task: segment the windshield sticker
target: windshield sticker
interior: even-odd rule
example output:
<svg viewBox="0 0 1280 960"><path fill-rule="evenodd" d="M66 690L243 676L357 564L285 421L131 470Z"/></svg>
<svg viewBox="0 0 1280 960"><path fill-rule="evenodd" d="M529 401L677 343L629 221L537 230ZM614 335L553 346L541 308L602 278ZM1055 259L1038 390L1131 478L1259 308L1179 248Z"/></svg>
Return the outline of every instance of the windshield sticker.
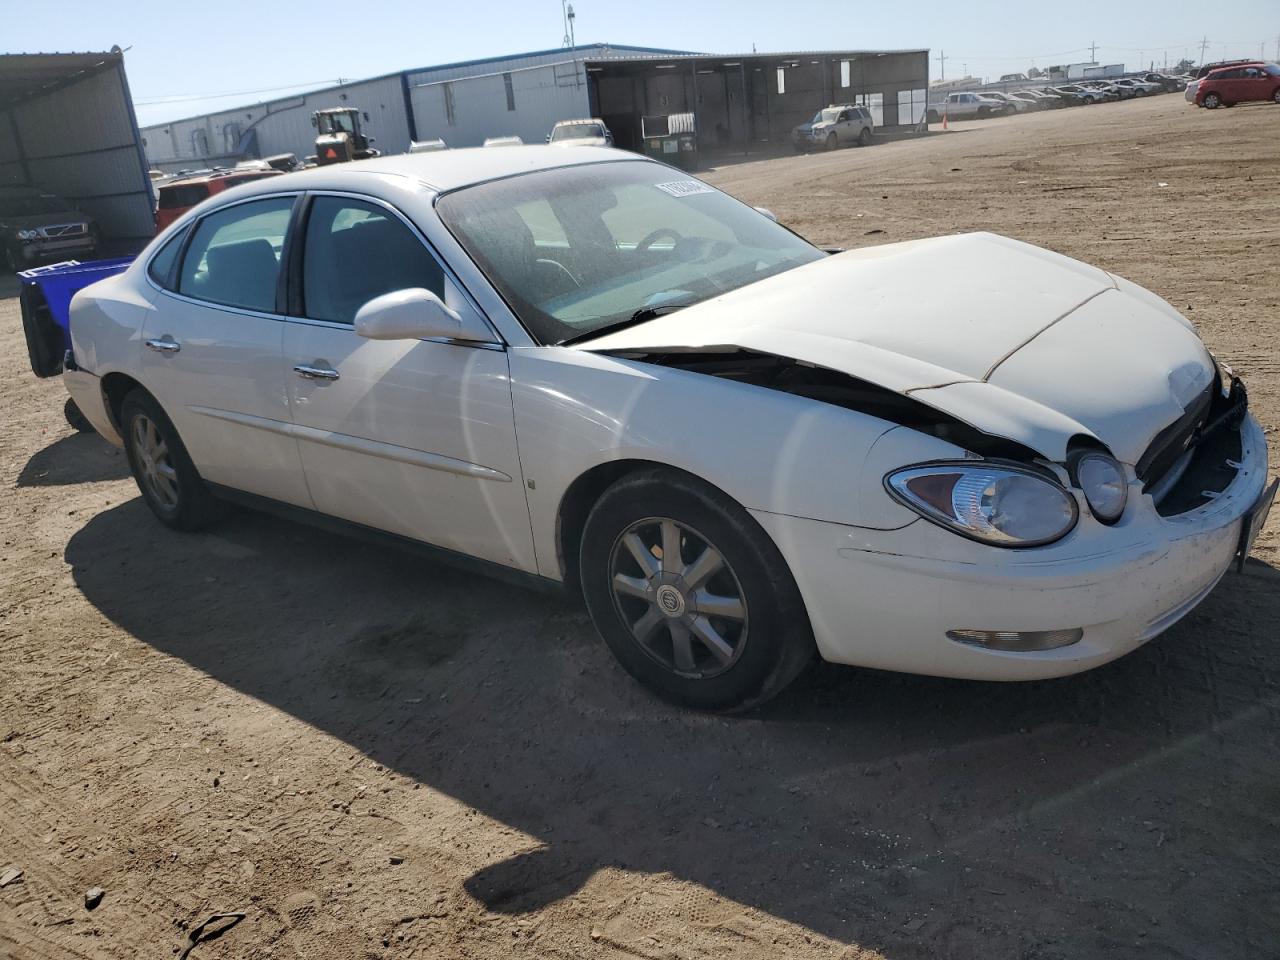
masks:
<svg viewBox="0 0 1280 960"><path fill-rule="evenodd" d="M655 184L657 188L675 197L684 197L698 194L715 192L713 188L696 180L692 179Z"/></svg>

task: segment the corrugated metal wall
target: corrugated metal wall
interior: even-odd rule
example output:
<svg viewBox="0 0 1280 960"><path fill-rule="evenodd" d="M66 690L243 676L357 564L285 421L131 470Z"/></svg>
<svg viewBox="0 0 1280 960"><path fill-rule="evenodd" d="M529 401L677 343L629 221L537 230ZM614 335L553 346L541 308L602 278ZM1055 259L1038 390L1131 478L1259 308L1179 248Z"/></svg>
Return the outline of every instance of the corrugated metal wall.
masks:
<svg viewBox="0 0 1280 960"><path fill-rule="evenodd" d="M375 137L375 146L385 153L399 153L408 150L409 134L401 76L397 74L299 96L144 128L142 132L147 156L153 168L169 171L220 164L231 165L241 159L262 157L282 153L294 153L300 160L314 152L315 129L310 122L313 112L319 109L343 106L354 107L368 114L368 121L361 120L365 134Z"/></svg>
<svg viewBox="0 0 1280 960"><path fill-rule="evenodd" d="M410 76L410 97L419 139L441 138L451 147L480 146L487 137L515 135L530 143L542 143L557 120L585 117L589 112L586 76L581 61L565 58L536 66L515 66L491 74L460 79L445 79L430 74L420 80ZM511 96L506 95L509 81Z"/></svg>
<svg viewBox="0 0 1280 960"><path fill-rule="evenodd" d="M154 234L153 205L150 181L146 175L121 60L79 81L18 104L9 111L11 120L0 115L0 141L11 141L0 147L0 157L9 161L0 175L25 166L15 177L59 195L95 218L105 238L133 246ZM25 164L13 164L13 157L20 153Z"/></svg>

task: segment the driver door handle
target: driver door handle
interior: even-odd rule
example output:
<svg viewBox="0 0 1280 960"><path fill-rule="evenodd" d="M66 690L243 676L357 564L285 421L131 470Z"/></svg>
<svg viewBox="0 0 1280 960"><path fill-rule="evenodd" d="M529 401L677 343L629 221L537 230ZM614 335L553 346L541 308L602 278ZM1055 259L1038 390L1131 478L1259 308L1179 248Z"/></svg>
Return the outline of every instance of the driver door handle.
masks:
<svg viewBox="0 0 1280 960"><path fill-rule="evenodd" d="M299 364L292 368L302 379L336 381L341 377L336 369L305 364Z"/></svg>
<svg viewBox="0 0 1280 960"><path fill-rule="evenodd" d="M152 350L166 354L172 354L180 351L181 344L167 336L162 338L149 339L145 341L145 345Z"/></svg>

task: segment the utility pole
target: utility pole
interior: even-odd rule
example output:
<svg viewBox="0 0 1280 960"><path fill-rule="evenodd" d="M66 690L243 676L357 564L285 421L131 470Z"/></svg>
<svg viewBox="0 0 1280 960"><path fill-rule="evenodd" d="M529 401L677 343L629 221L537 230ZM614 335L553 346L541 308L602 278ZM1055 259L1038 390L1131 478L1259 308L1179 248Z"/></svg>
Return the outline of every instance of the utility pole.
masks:
<svg viewBox="0 0 1280 960"><path fill-rule="evenodd" d="M1203 65L1205 61L1206 51L1209 42L1206 37L1202 39L1201 48L1200 64Z"/></svg>
<svg viewBox="0 0 1280 960"><path fill-rule="evenodd" d="M940 80L945 82L945 62L947 58L945 54L945 51L941 49L937 58L940 63Z"/></svg>
<svg viewBox="0 0 1280 960"><path fill-rule="evenodd" d="M1098 63L1097 62L1096 57L1096 52L1097 46L1096 41L1091 41L1090 50L1091 55L1090 58L1090 62L1094 64Z"/></svg>

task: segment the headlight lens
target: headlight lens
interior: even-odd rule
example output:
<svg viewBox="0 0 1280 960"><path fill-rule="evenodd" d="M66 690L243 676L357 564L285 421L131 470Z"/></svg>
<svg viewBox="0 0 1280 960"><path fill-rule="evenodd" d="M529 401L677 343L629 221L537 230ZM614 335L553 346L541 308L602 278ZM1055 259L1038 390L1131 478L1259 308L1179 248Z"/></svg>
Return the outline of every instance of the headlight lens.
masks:
<svg viewBox="0 0 1280 960"><path fill-rule="evenodd" d="M36 230L21 230L16 234L20 240L35 240L39 235Z"/></svg>
<svg viewBox="0 0 1280 960"><path fill-rule="evenodd" d="M1115 522L1123 513L1127 500L1127 482L1121 465L1113 458L1101 452L1088 452L1075 459L1073 466L1076 479L1094 515L1105 524Z"/></svg>
<svg viewBox="0 0 1280 960"><path fill-rule="evenodd" d="M989 544L1007 547L1027 547L1047 544L1064 537L1075 525L1079 516L1075 500L1061 485L1021 467L971 462L930 464L898 470L886 476L885 483L891 495L926 518L964 536Z"/></svg>

